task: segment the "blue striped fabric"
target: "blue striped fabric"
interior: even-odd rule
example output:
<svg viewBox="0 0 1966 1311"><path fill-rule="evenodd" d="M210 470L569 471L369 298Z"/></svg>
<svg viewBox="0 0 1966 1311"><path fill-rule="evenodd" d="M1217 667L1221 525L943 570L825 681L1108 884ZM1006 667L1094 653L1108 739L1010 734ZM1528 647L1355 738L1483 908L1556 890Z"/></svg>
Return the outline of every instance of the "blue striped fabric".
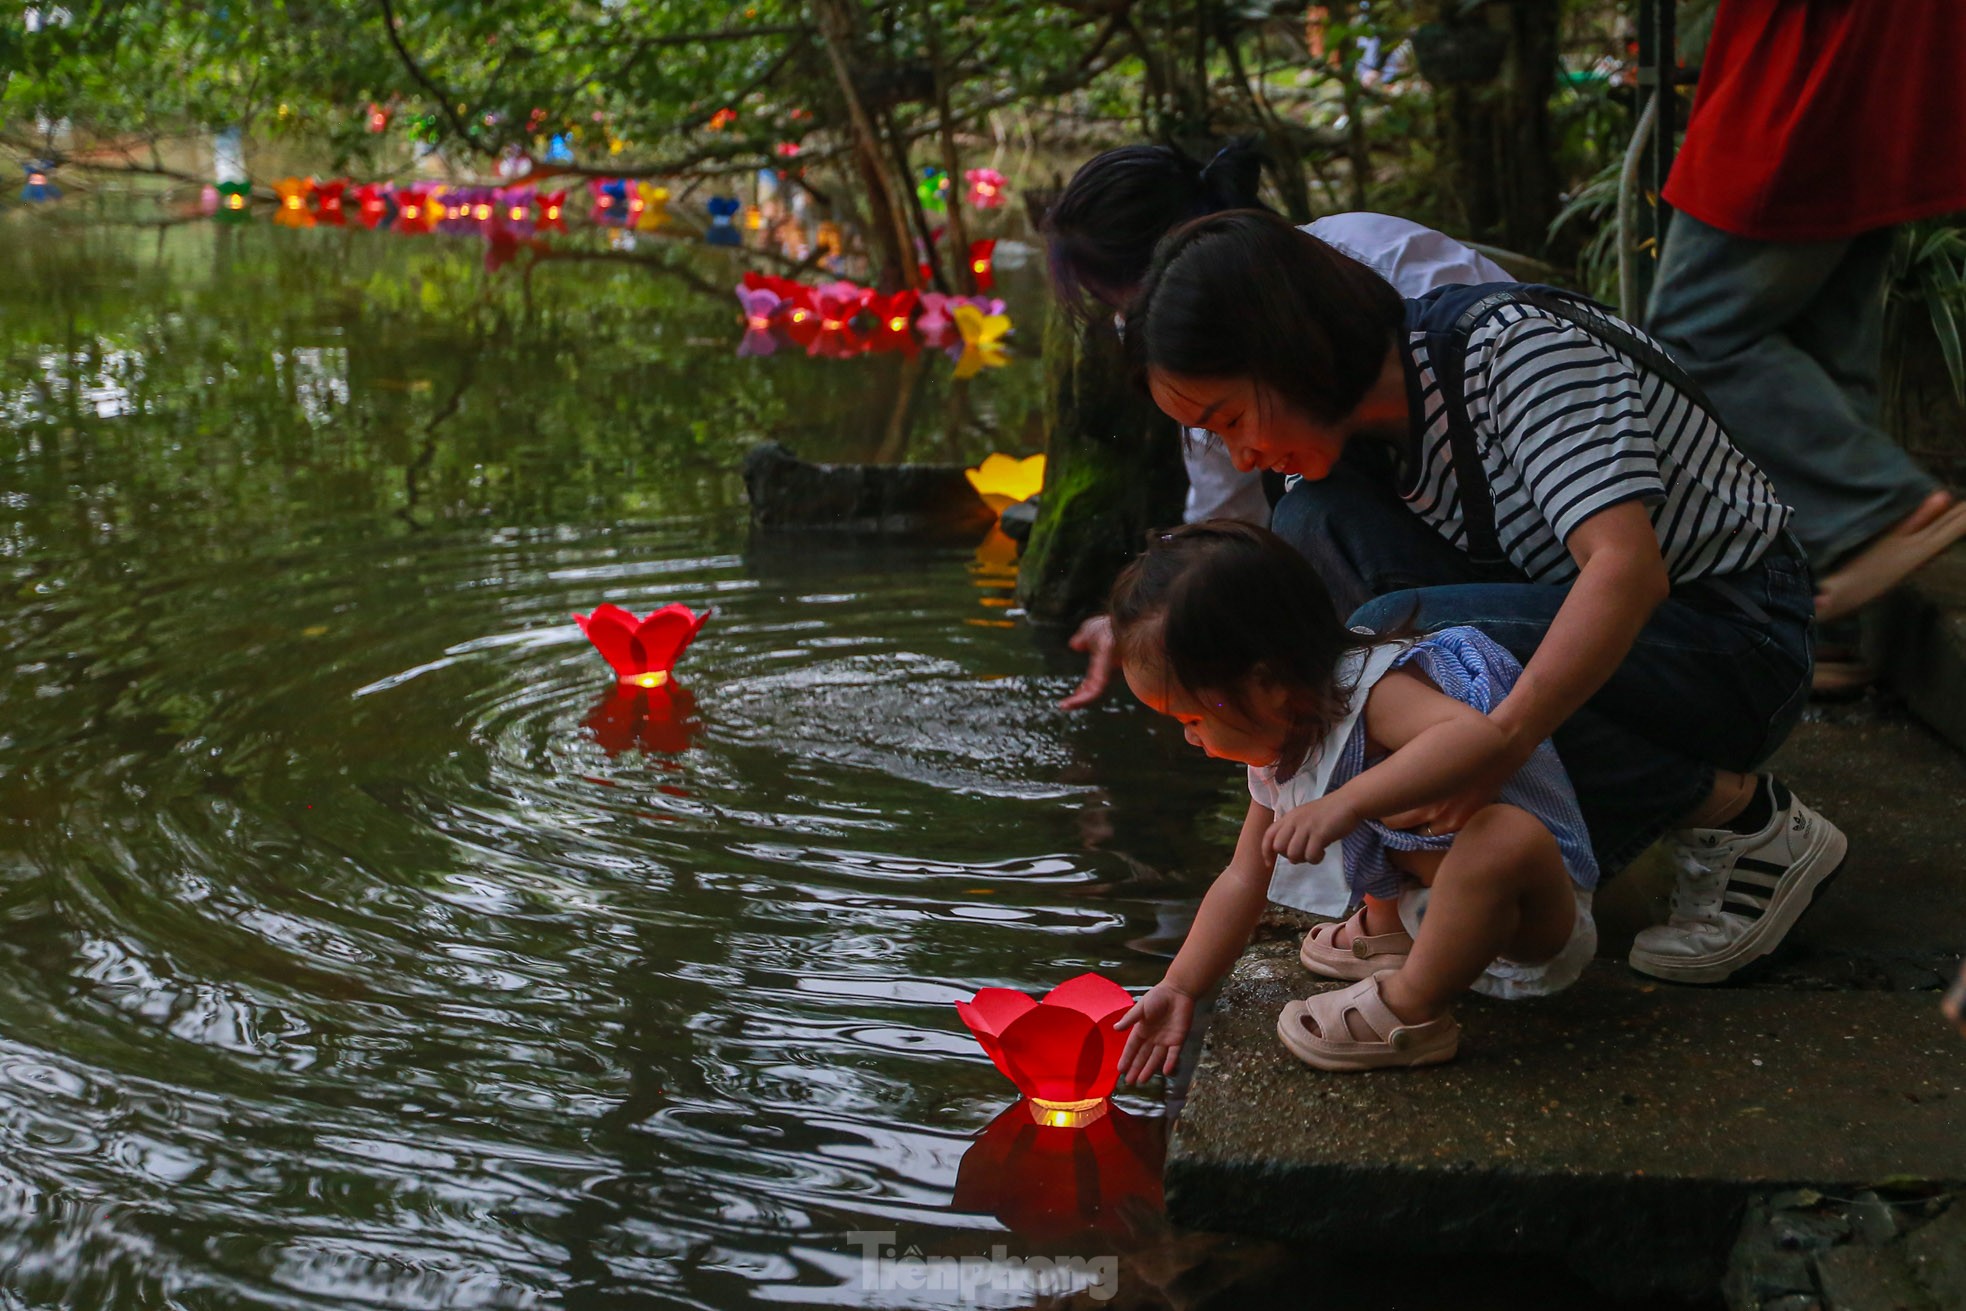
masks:
<svg viewBox="0 0 1966 1311"><path fill-rule="evenodd" d="M1451 627L1417 640L1394 662L1393 669L1415 664L1444 694L1490 714L1513 687L1522 670L1513 655L1473 627ZM1502 789L1499 799L1535 815L1554 835L1573 883L1581 889L1595 889L1600 876L1574 790L1551 744L1546 740ZM1366 894L1381 899L1396 898L1407 878L1388 861L1387 851L1443 851L1452 845L1453 835L1427 835L1393 829L1369 820L1343 839L1342 850L1347 880L1355 899ZM1366 735L1362 718L1343 746L1326 794L1343 785L1366 767Z"/></svg>

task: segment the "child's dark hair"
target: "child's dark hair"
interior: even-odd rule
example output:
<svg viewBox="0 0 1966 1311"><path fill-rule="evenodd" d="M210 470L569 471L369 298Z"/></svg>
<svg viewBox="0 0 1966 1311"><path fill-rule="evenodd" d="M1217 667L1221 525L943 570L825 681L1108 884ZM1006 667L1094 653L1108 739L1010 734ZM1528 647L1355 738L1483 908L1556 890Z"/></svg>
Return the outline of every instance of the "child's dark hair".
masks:
<svg viewBox="0 0 1966 1311"><path fill-rule="evenodd" d="M1380 274L1266 211L1239 210L1199 218L1173 230L1157 249L1154 261L1126 313L1126 344L1134 367L1195 378L1244 379L1315 420L1332 423L1354 410L1379 376L1404 321L1405 303Z"/></svg>
<svg viewBox="0 0 1966 1311"><path fill-rule="evenodd" d="M1130 297L1150 266L1157 243L1179 223L1224 209L1262 208L1258 195L1262 156L1249 142L1237 140L1204 163L1168 146L1138 145L1108 150L1082 165L1048 211L1043 224L1054 288L1066 309L1082 322L1119 307Z"/></svg>
<svg viewBox="0 0 1966 1311"><path fill-rule="evenodd" d="M1295 773L1331 726L1344 716L1352 689L1338 682L1339 661L1348 650L1379 640L1350 633L1337 614L1328 591L1309 563L1281 538L1265 529L1233 520L1210 520L1150 534L1147 549L1121 572L1108 604L1122 663L1135 663L1147 655L1182 691L1221 695L1246 721L1254 716L1245 690L1259 672L1289 691L1291 723L1276 770L1279 778Z"/></svg>

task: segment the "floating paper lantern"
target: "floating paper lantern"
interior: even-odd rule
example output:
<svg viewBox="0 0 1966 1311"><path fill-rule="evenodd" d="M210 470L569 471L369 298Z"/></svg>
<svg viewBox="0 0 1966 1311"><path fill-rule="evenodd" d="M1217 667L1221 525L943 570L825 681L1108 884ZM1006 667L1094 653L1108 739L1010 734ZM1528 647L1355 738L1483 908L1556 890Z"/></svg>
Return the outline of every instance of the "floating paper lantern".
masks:
<svg viewBox="0 0 1966 1311"><path fill-rule="evenodd" d="M740 246L743 239L732 221L742 208L742 203L737 197L713 197L705 203L710 219L710 226L705 235L705 240L708 244L720 246Z"/></svg>
<svg viewBox="0 0 1966 1311"><path fill-rule="evenodd" d="M45 161L27 161L23 165L25 179L21 193L21 200L35 204L60 199L61 189L51 181L49 175L51 166Z"/></svg>
<svg viewBox="0 0 1966 1311"><path fill-rule="evenodd" d="M279 205L273 218L277 225L299 228L314 226L315 218L308 205L308 198L314 186L311 181L289 176L273 183Z"/></svg>
<svg viewBox="0 0 1966 1311"><path fill-rule="evenodd" d="M316 216L319 222L331 226L345 226L344 196L350 184L347 178L339 178L315 185L313 199Z"/></svg>
<svg viewBox="0 0 1966 1311"><path fill-rule="evenodd" d="M514 258L523 243L522 238L512 230L502 227L493 227L485 233L487 246L484 261L487 273L495 273Z"/></svg>
<svg viewBox="0 0 1966 1311"><path fill-rule="evenodd" d="M868 346L867 340L856 330L854 321L861 313L871 293L866 289L846 281L838 281L818 288L813 294L813 302L819 316L820 330L808 347L808 354L836 358L846 358L862 353Z"/></svg>
<svg viewBox="0 0 1966 1311"><path fill-rule="evenodd" d="M761 231L764 225L764 215L761 206L754 203L745 207L743 219L743 226L748 231Z"/></svg>
<svg viewBox="0 0 1966 1311"><path fill-rule="evenodd" d="M885 297L874 295L867 300L866 310L874 322L869 337L869 349L875 352L898 351L911 357L919 350L919 342L912 329L912 317L920 299L920 293L908 288Z"/></svg>
<svg viewBox="0 0 1966 1311"><path fill-rule="evenodd" d="M916 189L918 200L924 210L936 213L945 213L947 208L946 195L949 189L948 176L939 169L926 167Z"/></svg>
<svg viewBox="0 0 1966 1311"><path fill-rule="evenodd" d="M1087 973L1066 981L1039 1001L1011 988L984 988L968 1002L956 1002L958 1013L996 1065L1035 1106L1045 1124L1071 1128L1095 1120L1117 1084L1124 1037L1113 1026L1134 1003L1126 990L1097 974Z"/></svg>
<svg viewBox="0 0 1966 1311"><path fill-rule="evenodd" d="M1115 1106L1080 1129L1046 1126L1042 1111L1022 1099L1001 1112L976 1138L959 1163L951 1205L957 1211L994 1215L1007 1229L1043 1250L1067 1251L1095 1238L1115 1239L1132 1236L1143 1212L1150 1216L1164 1209L1162 1180L1168 1122L1162 1117L1137 1116Z"/></svg>
<svg viewBox="0 0 1966 1311"><path fill-rule="evenodd" d="M207 216L215 215L219 209L220 199L217 187L209 183L201 187L199 206L201 213Z"/></svg>
<svg viewBox="0 0 1966 1311"><path fill-rule="evenodd" d="M633 683L618 683L591 709L585 723L597 742L610 757L634 750L677 756L687 751L704 725L696 718L694 694L674 677L657 686L647 688Z"/></svg>
<svg viewBox="0 0 1966 1311"><path fill-rule="evenodd" d="M1041 453L1020 459L999 453L992 453L980 465L965 471L966 478L982 498L999 512L1008 505L1029 499L1042 489L1045 470L1045 455Z"/></svg>
<svg viewBox="0 0 1966 1311"><path fill-rule="evenodd" d="M1001 207L1005 202L1004 192L1005 180L1002 174L992 168L969 169L965 176L969 185L968 202L975 209L991 209Z"/></svg>
<svg viewBox="0 0 1966 1311"><path fill-rule="evenodd" d="M945 349L959 340L950 311L959 303L957 298L938 292L924 292L920 298L921 312L915 322L915 328L925 345L933 349Z"/></svg>
<svg viewBox="0 0 1966 1311"><path fill-rule="evenodd" d="M631 202L631 212L637 228L644 231L656 231L668 220L667 207L670 197L670 190L665 186L643 182L636 185Z"/></svg>
<svg viewBox="0 0 1966 1311"><path fill-rule="evenodd" d="M994 289L993 261L996 238L972 241L969 252L969 266L978 291L986 293Z"/></svg>
<svg viewBox="0 0 1966 1311"><path fill-rule="evenodd" d="M955 306L951 314L962 341L962 351L953 376L959 379L971 378L987 367L1000 367L1008 361L1000 339L1011 329L1010 319L1001 313L985 314L975 304L965 303Z"/></svg>
<svg viewBox="0 0 1966 1311"><path fill-rule="evenodd" d="M626 179L614 178L593 178L588 184L592 201L592 218L599 223L615 223L626 222L628 217L628 185Z"/></svg>
<svg viewBox="0 0 1966 1311"><path fill-rule="evenodd" d="M243 181L220 182L216 188L219 206L217 216L222 222L239 223L249 220L250 185Z"/></svg>
<svg viewBox="0 0 1966 1311"><path fill-rule="evenodd" d="M754 288L740 285L735 291L744 315L746 330L737 352L740 357L772 355L777 350L777 341L772 331L772 319L784 299L775 291L762 287Z"/></svg>
<svg viewBox="0 0 1966 1311"><path fill-rule="evenodd" d="M367 116L367 129L372 134L380 134L387 129L390 119L390 111L378 103L372 102L368 105Z"/></svg>
<svg viewBox="0 0 1966 1311"><path fill-rule="evenodd" d="M777 322L786 337L799 346L809 349L821 330L821 318L814 304L811 289L796 286L793 294L785 297Z"/></svg>
<svg viewBox="0 0 1966 1311"><path fill-rule="evenodd" d="M556 134L549 139L545 153L546 162L556 164L568 164L573 162L574 156L569 138L564 134Z"/></svg>
<svg viewBox="0 0 1966 1311"><path fill-rule="evenodd" d="M815 245L824 257L836 259L843 255L843 234L838 224L829 220L819 223L815 237Z"/></svg>
<svg viewBox="0 0 1966 1311"><path fill-rule="evenodd" d="M736 111L729 107L724 107L715 112L706 125L708 130L714 132L721 131L737 121L738 115Z"/></svg>
<svg viewBox="0 0 1966 1311"><path fill-rule="evenodd" d="M588 615L573 615L580 628L615 671L620 681L647 688L659 687L668 680L673 665L694 638L712 612L695 613L679 603L666 604L638 622L632 614L615 605L603 603Z"/></svg>
<svg viewBox="0 0 1966 1311"><path fill-rule="evenodd" d="M567 191L561 190L538 195L537 200L539 217L536 226L539 231L549 231L567 232L564 216Z"/></svg>
<svg viewBox="0 0 1966 1311"><path fill-rule="evenodd" d="M387 184L365 183L355 188L353 193L358 221L365 227L372 230L390 220L393 203Z"/></svg>
<svg viewBox="0 0 1966 1311"><path fill-rule="evenodd" d="M441 208L439 202L433 199L428 188L410 185L395 192L396 209L393 230L404 235L420 235L429 233Z"/></svg>
<svg viewBox="0 0 1966 1311"><path fill-rule="evenodd" d="M520 238L529 237L535 229L534 210L535 188L530 185L500 189L494 193L493 205L497 228Z"/></svg>

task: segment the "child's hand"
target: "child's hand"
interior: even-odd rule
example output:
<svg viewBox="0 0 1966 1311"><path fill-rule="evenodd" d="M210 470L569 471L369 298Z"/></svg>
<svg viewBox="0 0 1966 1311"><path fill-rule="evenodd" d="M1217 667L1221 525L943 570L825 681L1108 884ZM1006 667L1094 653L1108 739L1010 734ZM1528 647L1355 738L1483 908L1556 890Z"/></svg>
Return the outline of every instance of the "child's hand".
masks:
<svg viewBox="0 0 1966 1311"><path fill-rule="evenodd" d="M1195 1003L1193 997L1163 981L1144 996L1115 1024L1116 1029L1129 1032L1119 1063L1122 1078L1129 1083L1144 1083L1156 1073L1172 1075L1191 1025Z"/></svg>
<svg viewBox="0 0 1966 1311"><path fill-rule="evenodd" d="M1321 861L1328 846L1340 841L1362 822L1363 817L1334 794L1304 804L1277 816L1264 836L1264 855L1271 860L1281 857L1297 863Z"/></svg>

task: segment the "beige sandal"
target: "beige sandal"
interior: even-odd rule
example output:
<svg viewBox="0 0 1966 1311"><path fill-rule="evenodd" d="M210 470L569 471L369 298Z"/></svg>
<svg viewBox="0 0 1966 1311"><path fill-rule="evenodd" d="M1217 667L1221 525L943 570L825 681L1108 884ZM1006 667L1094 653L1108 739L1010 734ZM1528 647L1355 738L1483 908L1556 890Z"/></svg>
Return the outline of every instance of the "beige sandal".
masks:
<svg viewBox="0 0 1966 1311"><path fill-rule="evenodd" d="M1402 1021L1386 1006L1380 993L1378 975L1357 982L1348 988L1314 994L1306 999L1285 1004L1278 1018L1278 1034L1283 1043L1297 1059L1318 1069L1341 1072L1433 1065L1450 1060L1457 1054L1460 1029L1450 1014L1416 1026ZM1377 1037L1373 1042L1352 1038L1348 1017L1356 1014ZM1318 1026L1316 1036L1303 1022L1306 1015Z"/></svg>
<svg viewBox="0 0 1966 1311"><path fill-rule="evenodd" d="M1305 936L1300 951L1300 961L1308 971L1324 977L1345 980L1360 980L1385 970L1396 969L1404 965L1414 945L1412 937L1404 931L1374 936L1365 936L1365 911L1363 907L1344 922L1327 922L1314 926ZM1338 946L1335 941L1338 930L1349 926L1352 936L1347 946Z"/></svg>

